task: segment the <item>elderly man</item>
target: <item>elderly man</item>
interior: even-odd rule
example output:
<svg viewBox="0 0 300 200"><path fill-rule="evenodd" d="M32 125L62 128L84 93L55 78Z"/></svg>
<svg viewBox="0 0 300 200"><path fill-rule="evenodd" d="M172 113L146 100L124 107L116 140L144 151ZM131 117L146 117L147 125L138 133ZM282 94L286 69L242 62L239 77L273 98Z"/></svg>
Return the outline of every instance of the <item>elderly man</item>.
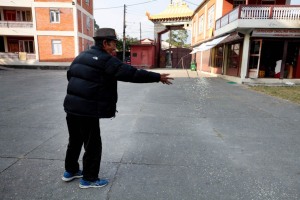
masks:
<svg viewBox="0 0 300 200"><path fill-rule="evenodd" d="M79 188L103 187L108 184L108 180L104 179L99 179L98 174L99 174L102 150L102 145L100 133L99 118L110 118L115 117L117 98L117 81L121 81L137 83L145 83L160 82L169 85L173 79L169 77L169 74L161 74L137 69L129 65L123 63L113 55L115 54L117 37L114 29L108 28L101 28L96 31L94 39L96 44L88 50L83 52L75 58L67 72L68 85L67 90L67 94L64 101L64 109L67 114L66 118L69 134L69 141L66 153L65 164L65 171L61 180L70 181L76 178L80 178ZM78 161L82 146L84 146L83 165L83 171L80 170Z"/></svg>

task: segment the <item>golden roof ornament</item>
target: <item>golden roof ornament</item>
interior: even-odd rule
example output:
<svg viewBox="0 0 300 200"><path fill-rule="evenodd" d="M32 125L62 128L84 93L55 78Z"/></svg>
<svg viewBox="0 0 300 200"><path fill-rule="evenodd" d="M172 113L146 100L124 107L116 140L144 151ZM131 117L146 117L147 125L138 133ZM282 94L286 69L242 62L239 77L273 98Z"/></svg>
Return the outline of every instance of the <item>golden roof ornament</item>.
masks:
<svg viewBox="0 0 300 200"><path fill-rule="evenodd" d="M186 3L182 0L173 0L172 2L165 10L158 14L152 15L151 16L149 12L146 12L146 14L149 20L153 21L170 19L183 18L191 18L193 14L193 10L190 9Z"/></svg>

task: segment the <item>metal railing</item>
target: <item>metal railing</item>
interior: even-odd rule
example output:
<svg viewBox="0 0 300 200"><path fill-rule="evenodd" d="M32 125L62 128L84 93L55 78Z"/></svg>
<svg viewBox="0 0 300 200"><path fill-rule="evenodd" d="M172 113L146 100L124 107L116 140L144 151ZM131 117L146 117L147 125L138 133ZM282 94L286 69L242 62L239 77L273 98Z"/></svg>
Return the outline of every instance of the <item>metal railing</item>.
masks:
<svg viewBox="0 0 300 200"><path fill-rule="evenodd" d="M21 21L0 21L0 28L33 28L33 22Z"/></svg>
<svg viewBox="0 0 300 200"><path fill-rule="evenodd" d="M264 6L252 5L250 6L240 5L233 10L222 17L216 20L216 30L238 19L259 19L264 20L268 19L285 20L300 20L300 6L290 6L268 5L270 6L262 5Z"/></svg>

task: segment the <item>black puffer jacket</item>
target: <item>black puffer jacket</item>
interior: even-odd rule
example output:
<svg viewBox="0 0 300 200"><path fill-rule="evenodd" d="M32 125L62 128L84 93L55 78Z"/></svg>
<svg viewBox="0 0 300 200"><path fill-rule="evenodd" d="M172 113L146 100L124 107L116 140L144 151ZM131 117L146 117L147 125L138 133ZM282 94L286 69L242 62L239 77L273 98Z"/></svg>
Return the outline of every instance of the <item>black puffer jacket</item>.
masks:
<svg viewBox="0 0 300 200"><path fill-rule="evenodd" d="M77 56L72 63L69 70L67 72L68 83L67 92L64 102L64 108L67 113L82 116L105 118L110 118L115 116L117 99L118 99L117 90L117 80L121 81L137 83L141 83L160 82L160 74L143 70L139 70L129 65L124 64L118 59L114 57L102 50L97 46L93 46L91 49L84 52Z"/></svg>

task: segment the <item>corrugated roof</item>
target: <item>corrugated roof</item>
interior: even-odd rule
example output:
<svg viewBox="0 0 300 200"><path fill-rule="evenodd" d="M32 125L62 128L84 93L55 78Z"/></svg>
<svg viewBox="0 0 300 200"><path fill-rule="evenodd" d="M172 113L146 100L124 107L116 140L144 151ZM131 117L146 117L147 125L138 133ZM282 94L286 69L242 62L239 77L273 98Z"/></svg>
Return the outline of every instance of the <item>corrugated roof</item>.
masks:
<svg viewBox="0 0 300 200"><path fill-rule="evenodd" d="M186 3L182 2L183 3L175 3L171 4L162 12L158 14L152 15L149 14L151 13L147 13L148 19L151 20L168 19L176 18L180 18L191 17L193 14L193 10L190 9Z"/></svg>

